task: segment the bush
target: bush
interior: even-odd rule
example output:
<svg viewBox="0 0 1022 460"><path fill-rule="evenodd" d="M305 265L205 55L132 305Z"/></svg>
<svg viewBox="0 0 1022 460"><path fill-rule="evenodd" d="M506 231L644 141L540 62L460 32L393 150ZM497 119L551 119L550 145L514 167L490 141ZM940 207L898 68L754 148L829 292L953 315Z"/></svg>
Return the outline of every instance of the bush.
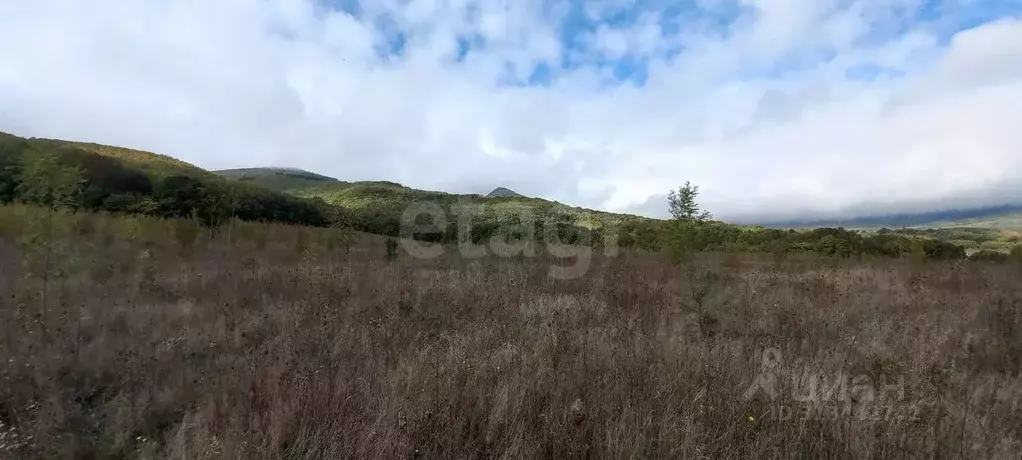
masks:
<svg viewBox="0 0 1022 460"><path fill-rule="evenodd" d="M935 240L923 240L923 247L925 252L926 258L938 260L956 260L965 258L965 251L963 247L947 242Z"/></svg>
<svg viewBox="0 0 1022 460"><path fill-rule="evenodd" d="M971 261L994 262L1005 262L1009 260L1009 255L1001 252L988 250L981 250L969 256L968 259Z"/></svg>
<svg viewBox="0 0 1022 460"><path fill-rule="evenodd" d="M1015 246L1010 252L1009 256L1012 260L1022 262L1022 246Z"/></svg>

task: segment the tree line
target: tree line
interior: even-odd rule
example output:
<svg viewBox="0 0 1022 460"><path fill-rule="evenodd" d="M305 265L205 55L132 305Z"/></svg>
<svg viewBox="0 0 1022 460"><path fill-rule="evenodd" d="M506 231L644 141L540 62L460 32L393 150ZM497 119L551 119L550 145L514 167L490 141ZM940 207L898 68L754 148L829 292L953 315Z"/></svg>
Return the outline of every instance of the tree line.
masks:
<svg viewBox="0 0 1022 460"><path fill-rule="evenodd" d="M177 170L159 171L146 173L118 159L83 149L71 144L58 141L29 139L3 134L0 138L0 203L21 202L43 206L57 206L90 211L142 214L170 218L195 218L210 226L215 226L233 217L241 220L278 222L312 226L327 226L336 210L320 200L308 200L222 179L198 169L188 173Z"/></svg>

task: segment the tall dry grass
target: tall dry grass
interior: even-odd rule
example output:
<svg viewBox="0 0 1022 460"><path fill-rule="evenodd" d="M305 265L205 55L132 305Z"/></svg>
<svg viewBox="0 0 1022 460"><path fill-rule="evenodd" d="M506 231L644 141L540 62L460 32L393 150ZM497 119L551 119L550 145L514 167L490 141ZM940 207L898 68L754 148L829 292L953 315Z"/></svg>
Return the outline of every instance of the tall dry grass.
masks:
<svg viewBox="0 0 1022 460"><path fill-rule="evenodd" d="M1022 270L1017 266L706 255L677 268L652 255L597 258L585 276L564 281L548 276L550 258L461 260L453 251L433 261L400 256L388 263L384 239L363 235L348 252L327 232L295 227L236 223L214 234L189 222L65 214L55 219L49 273L43 273L38 210L6 206L0 216L0 458L380 458L892 458L1016 458L1022 433Z"/></svg>

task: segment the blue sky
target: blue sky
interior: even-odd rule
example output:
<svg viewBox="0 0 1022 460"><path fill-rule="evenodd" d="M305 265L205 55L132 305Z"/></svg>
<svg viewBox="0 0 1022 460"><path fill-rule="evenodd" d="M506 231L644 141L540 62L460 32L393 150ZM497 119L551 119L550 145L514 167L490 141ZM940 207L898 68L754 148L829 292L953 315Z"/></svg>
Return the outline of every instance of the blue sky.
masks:
<svg viewBox="0 0 1022 460"><path fill-rule="evenodd" d="M0 3L0 81L0 130L26 135L81 139L159 151L210 168L269 165L299 167L348 180L390 180L421 188L483 193L497 186L577 205L663 216L665 191L688 180L701 185L706 206L720 217L737 220L828 217L986 205L1022 201L1022 3L1017 0L607 0L596 1L504 0L226 0L221 2L141 0L40 0Z"/></svg>
<svg viewBox="0 0 1022 460"><path fill-rule="evenodd" d="M610 86L628 84L641 87L645 84L649 62L654 59L670 62L685 51L686 32L693 29L712 36L727 37L743 25L753 23L761 13L754 2L734 0L687 1L633 0L595 2L580 0L562 2L543 2L540 8L541 20L554 25L561 48L559 55L516 70L520 78L500 77L498 83L528 86L549 86L558 76L582 68L592 67L609 71L605 83ZM872 17L867 31L856 38L853 45L865 48L881 46L913 31L924 30L945 46L957 33L1003 17L1017 16L1022 10L1022 3L1015 0L920 0L875 2L870 6L885 5ZM407 38L419 32L400 28L391 12L385 11L369 16L358 0L326 0L320 4L321 13L342 12L360 20L371 21L387 39L377 46L378 58L389 61L398 60L405 55ZM741 76L762 76L777 77L818 65L835 57L841 51L826 43L803 43L788 54L766 63L758 63L736 73ZM602 31L627 33L650 22L656 23L663 43L657 49L646 52L610 53L591 40ZM457 35L458 51L455 61L462 62L471 53L487 53L487 39L476 31ZM890 77L904 76L904 72L873 64L861 64L848 73L855 78ZM841 15L861 7L866 2L837 1L826 16ZM478 9L469 5L462 14L469 20L478 19Z"/></svg>

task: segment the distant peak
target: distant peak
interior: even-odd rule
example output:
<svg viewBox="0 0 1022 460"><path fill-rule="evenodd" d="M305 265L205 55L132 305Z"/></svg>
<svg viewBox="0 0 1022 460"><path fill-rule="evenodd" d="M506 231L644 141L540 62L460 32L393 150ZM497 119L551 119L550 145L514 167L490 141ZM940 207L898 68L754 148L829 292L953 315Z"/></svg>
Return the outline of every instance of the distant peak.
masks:
<svg viewBox="0 0 1022 460"><path fill-rule="evenodd" d="M523 195L517 193L507 188L503 187L498 187L490 192L486 197L523 197Z"/></svg>

